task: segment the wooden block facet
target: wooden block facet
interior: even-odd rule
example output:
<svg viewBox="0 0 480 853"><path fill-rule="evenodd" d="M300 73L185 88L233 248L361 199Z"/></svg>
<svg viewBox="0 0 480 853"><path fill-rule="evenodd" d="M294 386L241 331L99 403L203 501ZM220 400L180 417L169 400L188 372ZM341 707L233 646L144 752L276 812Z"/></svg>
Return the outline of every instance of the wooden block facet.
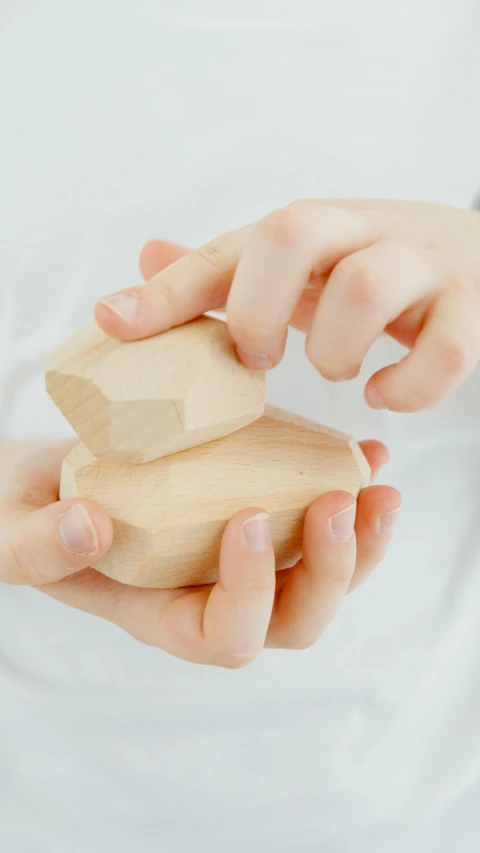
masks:
<svg viewBox="0 0 480 853"><path fill-rule="evenodd" d="M111 551L94 566L106 575L127 584L149 587L174 587L213 582L218 578L218 556L221 537L227 521L239 510L252 506L262 508L271 514L273 538L278 569L291 565L299 556L304 516L307 508L318 495L333 489L343 489L355 495L369 481L370 471L360 448L349 437L280 411L267 408L267 414L239 431L207 444L141 466L95 458L83 444L76 446L64 462L61 481L61 498L89 497L103 505L113 519L115 535Z"/></svg>
<svg viewBox="0 0 480 853"><path fill-rule="evenodd" d="M260 417L264 409L264 374L247 370L238 360L226 323L209 317L202 317L188 324L141 341L121 342L108 337L93 321L85 325L52 352L47 360L46 383L47 391L90 451L99 458L144 463L225 436Z"/></svg>

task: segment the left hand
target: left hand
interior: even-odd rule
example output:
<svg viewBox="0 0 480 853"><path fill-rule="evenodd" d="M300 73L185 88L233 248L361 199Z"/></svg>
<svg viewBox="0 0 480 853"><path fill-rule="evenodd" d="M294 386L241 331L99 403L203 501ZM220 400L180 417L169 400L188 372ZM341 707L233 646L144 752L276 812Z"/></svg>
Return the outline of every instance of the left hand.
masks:
<svg viewBox="0 0 480 853"><path fill-rule="evenodd" d="M43 537L46 543L42 557L43 584L38 588L44 593L66 604L112 622L140 641L190 662L237 669L251 663L265 647L300 649L313 645L331 622L341 606L347 593L363 582L383 558L388 548L401 500L396 490L386 486L370 486L362 490L356 503L350 494L337 491L322 495L313 502L307 511L303 530L302 558L294 567L275 573L275 559L271 543L257 534L260 508L246 508L229 521L223 534L219 562L219 581L213 585L176 589L151 589L128 586L111 579L90 568L82 569L78 561L87 559L76 557L76 571L54 582L44 582L65 572L59 571L58 558L48 560L58 547L53 534L48 528ZM32 451L27 446L5 475L5 484L9 499L4 505L4 523L0 525L0 568L3 564L7 575L24 578L32 563L39 560L38 549L27 539L21 551L8 549L8 538L17 504L12 508L10 483L15 482L14 498L23 500L22 515L32 529L32 520L58 514L59 504L43 505L58 498L58 485L63 445L44 446L34 453L55 460L55 465L43 466L41 481L37 475L38 463L32 467ZM372 440L361 445L374 475L388 459L386 447ZM102 554L109 543L109 518L101 516L102 508L90 506L105 529L102 538ZM253 523L253 534L245 534L249 523Z"/></svg>
<svg viewBox="0 0 480 853"><path fill-rule="evenodd" d="M227 320L240 358L248 367L266 369L279 363L283 355L289 322L307 333L306 350L311 363L328 379L339 381L354 378L374 340L385 331L411 351L397 364L385 366L369 379L366 389L367 402L374 408L411 412L435 405L463 382L479 361L480 351L480 213L434 205L379 200L306 200L293 203L255 223L222 236L195 251L156 242L147 244L142 255L142 268L149 280L145 286L132 288L99 302L96 309L96 320L108 334L127 341L159 333L226 304ZM166 257L175 263L164 269Z"/></svg>
<svg viewBox="0 0 480 853"><path fill-rule="evenodd" d="M102 507L87 499L58 500L62 461L75 442L6 442L0 444L0 582L31 585L64 603L113 622L139 640L192 662L237 668L255 659L264 645L287 648L302 648L313 643L332 620L348 591L361 583L382 559L388 546L401 498L395 490L385 486L371 486L362 491L356 503L349 493L334 492L320 496L307 510L303 536L303 557L294 568L275 573L274 552L264 527L259 528L261 508L245 508L227 523L222 539L219 564L220 581L215 585L177 590L134 588L108 578L88 566L106 553L112 541L112 522ZM365 442L362 447L374 474L385 463L388 453L379 442Z"/></svg>

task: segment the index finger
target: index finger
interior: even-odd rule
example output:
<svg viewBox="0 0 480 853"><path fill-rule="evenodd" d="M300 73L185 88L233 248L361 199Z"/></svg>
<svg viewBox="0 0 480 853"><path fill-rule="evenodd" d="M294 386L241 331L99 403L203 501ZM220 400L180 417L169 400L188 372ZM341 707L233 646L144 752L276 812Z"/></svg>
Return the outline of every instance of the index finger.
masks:
<svg viewBox="0 0 480 853"><path fill-rule="evenodd" d="M165 331L175 326L181 325L209 311L222 307L225 303L244 243L254 225L249 225L229 232L180 258L144 284L106 296L98 302L95 308L95 318L98 324L108 335L125 341L142 339Z"/></svg>

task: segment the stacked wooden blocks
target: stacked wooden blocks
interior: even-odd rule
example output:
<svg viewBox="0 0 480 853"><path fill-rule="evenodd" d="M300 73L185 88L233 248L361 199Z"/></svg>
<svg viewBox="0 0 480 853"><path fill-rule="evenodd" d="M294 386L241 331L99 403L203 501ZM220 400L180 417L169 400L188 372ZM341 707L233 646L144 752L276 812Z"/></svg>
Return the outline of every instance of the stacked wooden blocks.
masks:
<svg viewBox="0 0 480 853"><path fill-rule="evenodd" d="M218 577L218 557L222 533L230 517L247 506L259 507L270 513L278 570L292 564L300 554L303 519L308 506L318 495L335 488L355 494L369 481L370 469L358 445L349 437L292 414L265 405L265 375L249 370L238 362L226 323L204 316L188 324L142 341L122 342L107 337L92 320L52 352L47 361L46 390L82 440L63 461L60 498L87 497L96 500L109 512L114 524L114 546L93 568L123 583L148 587L176 587L214 582Z"/></svg>

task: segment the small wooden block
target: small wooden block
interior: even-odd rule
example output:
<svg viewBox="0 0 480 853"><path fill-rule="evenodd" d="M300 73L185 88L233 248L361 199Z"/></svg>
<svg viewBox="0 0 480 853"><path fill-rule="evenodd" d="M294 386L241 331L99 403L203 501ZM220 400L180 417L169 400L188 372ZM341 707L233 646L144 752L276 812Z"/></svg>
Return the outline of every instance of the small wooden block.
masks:
<svg viewBox="0 0 480 853"><path fill-rule="evenodd" d="M93 320L86 324L52 352L47 360L46 385L49 394L90 451L99 458L122 460L132 463L144 463L227 435L259 418L264 411L265 374L248 370L237 360L227 323L208 317L202 318L154 337L132 342L121 342L108 337Z"/></svg>
<svg viewBox="0 0 480 853"><path fill-rule="evenodd" d="M370 480L370 469L358 445L347 436L277 409L268 406L263 417L240 430L207 444L141 466L108 460L97 460L82 443L73 449L63 464L60 498L87 497L96 500L109 512L114 524L114 543L110 551L94 567L111 578L136 586L169 588L213 582L218 579L218 561L221 536L228 521L239 509L258 507L270 513L278 569L291 565L300 555L304 514L312 501L321 494L332 489L346 490L355 496Z"/></svg>

